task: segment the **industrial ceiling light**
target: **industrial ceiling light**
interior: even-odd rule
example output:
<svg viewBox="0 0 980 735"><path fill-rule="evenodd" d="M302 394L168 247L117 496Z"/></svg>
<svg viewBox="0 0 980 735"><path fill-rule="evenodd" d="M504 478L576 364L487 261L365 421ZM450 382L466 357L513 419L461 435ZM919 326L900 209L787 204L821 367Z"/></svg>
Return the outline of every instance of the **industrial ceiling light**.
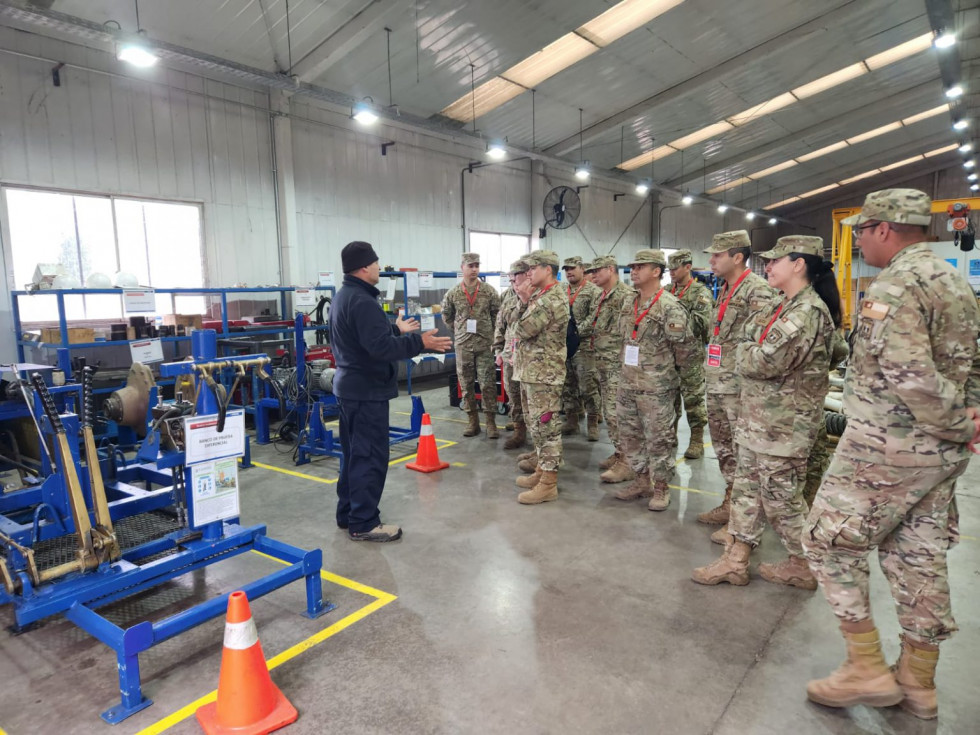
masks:
<svg viewBox="0 0 980 735"><path fill-rule="evenodd" d="M369 106L363 103L359 103L354 109L352 116L354 120L363 125L372 125L378 121L379 117Z"/></svg>
<svg viewBox="0 0 980 735"><path fill-rule="evenodd" d="M590 170L587 162L584 162L575 168L575 177L578 179L583 181L588 179L590 175Z"/></svg>
<svg viewBox="0 0 980 735"><path fill-rule="evenodd" d="M691 205L695 199L691 195L685 194L681 200L682 205L687 206Z"/></svg>
<svg viewBox="0 0 980 735"><path fill-rule="evenodd" d="M487 148L486 153L488 157L494 160L500 160L504 158L506 154L506 151L502 144L498 143L490 143Z"/></svg>
<svg viewBox="0 0 980 735"><path fill-rule="evenodd" d="M775 226L778 222L777 218L773 217L772 217L768 220L768 224L771 226Z"/></svg>
<svg viewBox="0 0 980 735"><path fill-rule="evenodd" d="M945 96L949 99L954 99L958 98L962 96L964 92L962 85L955 85L945 91Z"/></svg>
<svg viewBox="0 0 980 735"><path fill-rule="evenodd" d="M978 177L979 176L975 173L970 173L966 178L970 181L976 181Z"/></svg>
<svg viewBox="0 0 980 735"><path fill-rule="evenodd" d="M938 49L944 49L953 46L956 42L956 38L954 34L949 32L943 31L937 36L933 42L933 45Z"/></svg>
<svg viewBox="0 0 980 735"><path fill-rule="evenodd" d="M745 219L749 221L753 221L756 217L756 213L755 212L750 210L751 211L747 211L745 215Z"/></svg>
<svg viewBox="0 0 980 735"><path fill-rule="evenodd" d="M959 119L954 122L953 127L954 131L960 131L966 129L970 123L965 119Z"/></svg>
<svg viewBox="0 0 980 735"><path fill-rule="evenodd" d="M975 161L971 159L964 162L963 167L964 165L964 168L970 169L974 167L975 165Z"/></svg>
<svg viewBox="0 0 980 735"><path fill-rule="evenodd" d="M718 205L717 210L719 213L724 214L729 209L729 205L728 205L724 203Z"/></svg>
<svg viewBox="0 0 980 735"><path fill-rule="evenodd" d="M970 186L971 191L976 191L980 190L980 184L975 183Z"/></svg>
<svg viewBox="0 0 980 735"><path fill-rule="evenodd" d="M973 150L973 144L968 142L958 147L959 152L963 153L967 153Z"/></svg>
<svg viewBox="0 0 980 735"><path fill-rule="evenodd" d="M635 189L636 194L643 196L647 194L650 188L648 183L644 180L637 183Z"/></svg>
<svg viewBox="0 0 980 735"><path fill-rule="evenodd" d="M139 68L148 68L153 66L159 61L159 57L152 53L141 41L132 41L123 43L117 45L117 51L116 56L118 60L126 62Z"/></svg>

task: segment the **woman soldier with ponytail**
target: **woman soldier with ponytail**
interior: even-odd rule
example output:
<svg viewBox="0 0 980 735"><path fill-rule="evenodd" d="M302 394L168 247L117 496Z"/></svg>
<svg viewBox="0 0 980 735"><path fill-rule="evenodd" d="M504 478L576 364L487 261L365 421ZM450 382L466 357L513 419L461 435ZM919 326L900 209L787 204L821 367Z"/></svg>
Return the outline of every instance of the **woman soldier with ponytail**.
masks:
<svg viewBox="0 0 980 735"><path fill-rule="evenodd" d="M828 390L833 334L840 321L840 299L831 264L823 260L823 238L811 236L780 237L774 249L758 255L767 261L766 274L770 285L782 292L782 300L773 300L770 310L748 324L736 354L736 370L740 383L740 413L734 439L738 446L729 525L715 533L711 540L726 544L722 556L712 564L695 570L691 579L701 584L714 585L724 582L736 585L749 584L748 563L751 550L759 544L767 519L777 533L790 557L778 564L760 564L759 573L767 581L813 590L818 586L802 554L801 535L808 509L803 497L807 459L823 417L823 403Z"/></svg>

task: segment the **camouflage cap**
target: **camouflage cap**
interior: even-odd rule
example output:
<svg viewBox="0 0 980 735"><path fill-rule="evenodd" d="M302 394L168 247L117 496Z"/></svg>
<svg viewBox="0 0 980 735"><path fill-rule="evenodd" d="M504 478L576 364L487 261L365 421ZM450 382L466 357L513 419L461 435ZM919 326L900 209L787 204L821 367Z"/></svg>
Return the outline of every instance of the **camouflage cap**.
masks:
<svg viewBox="0 0 980 735"><path fill-rule="evenodd" d="M560 261L556 252L548 250L536 250L524 257L531 266L538 265L545 265L558 266Z"/></svg>
<svg viewBox="0 0 980 735"><path fill-rule="evenodd" d="M525 258L520 258L512 263L508 272L512 275L525 273L530 269L530 265Z"/></svg>
<svg viewBox="0 0 980 735"><path fill-rule="evenodd" d="M926 193L913 189L886 189L868 194L860 213L841 220L842 225L857 225L869 221L889 222L899 224L930 225L932 218L932 201Z"/></svg>
<svg viewBox="0 0 980 735"><path fill-rule="evenodd" d="M791 254L813 255L823 257L824 251L823 238L816 236L791 235L779 238L774 249L756 254L759 258L768 259L776 259Z"/></svg>
<svg viewBox="0 0 980 735"><path fill-rule="evenodd" d="M749 234L746 230L737 230L713 235L711 246L703 251L706 253L723 253L735 248L751 247L751 240Z"/></svg>
<svg viewBox="0 0 980 735"><path fill-rule="evenodd" d="M668 258L668 268L676 268L685 264L693 263L693 256L691 251L686 249L682 249L674 252Z"/></svg>
<svg viewBox="0 0 980 735"><path fill-rule="evenodd" d="M579 267L580 266L584 266L583 259L579 256L572 256L564 260L562 265L562 269Z"/></svg>
<svg viewBox="0 0 980 735"><path fill-rule="evenodd" d="M469 253L464 253L462 256L462 265L476 264L480 264L480 255L477 253L471 252Z"/></svg>
<svg viewBox="0 0 980 735"><path fill-rule="evenodd" d="M588 261L582 263L583 270L587 273L596 269L593 262Z"/></svg>
<svg viewBox="0 0 980 735"><path fill-rule="evenodd" d="M597 256L592 262L591 267L595 270L605 267L616 267L617 263L615 257L610 255Z"/></svg>
<svg viewBox="0 0 980 735"><path fill-rule="evenodd" d="M651 249L641 249L636 252L634 256L630 261L629 265L642 264L647 264L658 265L662 267L666 267L666 258L662 250Z"/></svg>

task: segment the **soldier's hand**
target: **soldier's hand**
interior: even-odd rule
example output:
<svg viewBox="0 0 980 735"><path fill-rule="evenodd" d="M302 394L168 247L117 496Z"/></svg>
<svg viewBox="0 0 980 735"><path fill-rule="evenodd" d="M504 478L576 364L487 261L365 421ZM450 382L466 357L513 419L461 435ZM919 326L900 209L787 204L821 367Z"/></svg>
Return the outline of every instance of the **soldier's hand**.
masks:
<svg viewBox="0 0 980 735"><path fill-rule="evenodd" d="M452 347L452 340L448 337L441 337L437 336L438 330L434 329L421 335L424 347L429 350L440 352L448 352Z"/></svg>
<svg viewBox="0 0 980 735"><path fill-rule="evenodd" d="M515 286L515 292L521 301L526 304L535 290L529 279L525 279L520 283Z"/></svg>
<svg viewBox="0 0 980 735"><path fill-rule="evenodd" d="M398 315L396 319L395 324L401 334L405 334L411 332L420 330L420 323L414 318L405 319L401 310L399 310Z"/></svg>
<svg viewBox="0 0 980 735"><path fill-rule="evenodd" d="M980 440L980 410L973 407L966 408L967 416L974 422L974 433L973 438L969 441L967 445L971 452L976 454L980 454L980 449L977 445Z"/></svg>

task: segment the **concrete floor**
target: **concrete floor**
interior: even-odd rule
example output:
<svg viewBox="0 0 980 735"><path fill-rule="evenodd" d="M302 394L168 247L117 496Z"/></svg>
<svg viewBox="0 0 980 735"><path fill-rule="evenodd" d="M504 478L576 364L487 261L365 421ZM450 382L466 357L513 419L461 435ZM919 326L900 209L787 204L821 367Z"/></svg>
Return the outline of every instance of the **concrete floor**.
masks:
<svg viewBox="0 0 980 735"><path fill-rule="evenodd" d="M303 585L293 584L252 603L265 655L270 658L325 629L333 634L274 669L273 677L301 714L286 732L451 733L973 733L980 718L980 593L980 501L975 464L960 483L963 542L950 556L954 605L961 631L943 650L938 675L941 714L937 724L921 722L895 708L832 710L807 703L804 683L837 667L844 653L835 621L821 594L777 587L755 577L749 587L700 587L689 580L690 571L720 553L694 515L717 504L723 484L710 448L706 459L679 464L673 502L667 513L652 514L639 502L624 505L597 481L596 463L611 450L605 441L589 444L580 435L566 442L566 466L560 476L561 499L541 507L518 506L513 455L485 437L462 439L463 413L446 405L445 388L423 393L440 443L458 442L439 451L451 468L431 476L392 466L382 507L384 518L405 528L401 542L376 545L350 542L333 522L335 460L323 460L298 468L271 447L254 448L254 460L311 476L319 481L257 467L241 474L243 522L267 524L269 535L300 546L323 548L325 570L394 596L393 602L325 581L324 592L339 608L313 622L303 617ZM141 655L144 691L156 703L117 727L106 726L97 714L116 701L115 656L106 648L61 618L21 635L0 632L0 727L11 733L129 733L153 726L216 688L224 621L207 623ZM110 610L118 622L172 613L195 601L229 590L275 567L272 561L250 553L188 576ZM874 606L890 660L898 655L898 630L884 578L874 570ZM195 718L177 715L150 732L199 733ZM781 548L770 531L752 563L780 558ZM393 424L407 425L410 400L404 396L392 403ZM393 449L393 461L415 450L404 444ZM12 623L10 609L0 609L0 625Z"/></svg>

